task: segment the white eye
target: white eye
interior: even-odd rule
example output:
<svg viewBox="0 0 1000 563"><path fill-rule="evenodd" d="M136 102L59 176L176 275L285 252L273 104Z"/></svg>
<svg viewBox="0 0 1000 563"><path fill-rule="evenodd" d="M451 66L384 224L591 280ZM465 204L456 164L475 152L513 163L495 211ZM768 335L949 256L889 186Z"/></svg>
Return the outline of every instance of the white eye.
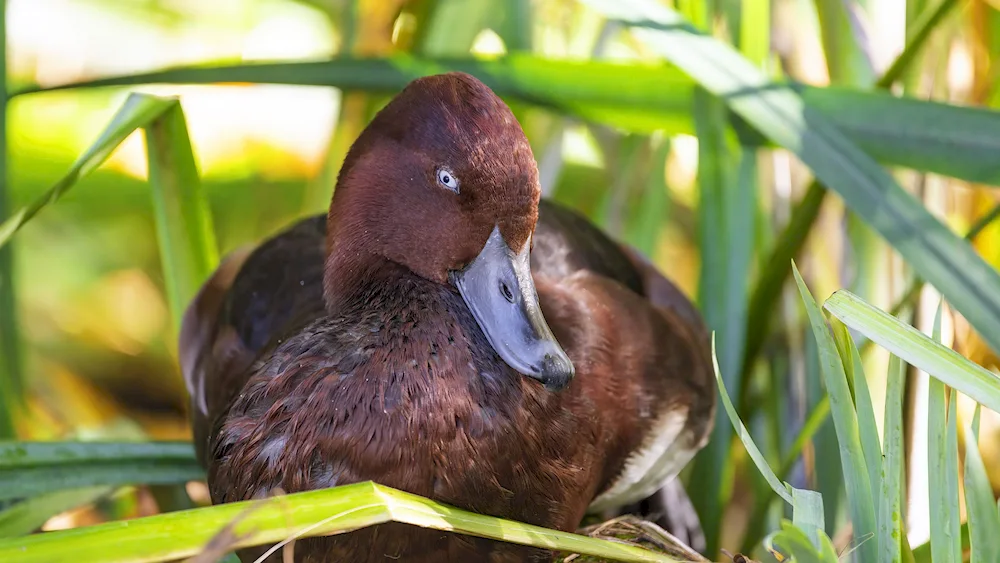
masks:
<svg viewBox="0 0 1000 563"><path fill-rule="evenodd" d="M459 181L451 171L443 168L437 170L437 179L440 184L453 192L458 193L459 191Z"/></svg>

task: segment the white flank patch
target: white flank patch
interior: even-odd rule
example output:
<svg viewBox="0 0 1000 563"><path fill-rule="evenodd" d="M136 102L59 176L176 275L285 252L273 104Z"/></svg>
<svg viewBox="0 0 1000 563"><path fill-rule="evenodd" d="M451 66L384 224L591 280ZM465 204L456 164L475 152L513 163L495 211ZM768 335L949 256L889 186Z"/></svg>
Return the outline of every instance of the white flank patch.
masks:
<svg viewBox="0 0 1000 563"><path fill-rule="evenodd" d="M689 433L681 434L688 419L688 408L677 407L660 415L638 449L627 460L621 473L608 489L595 498L588 508L588 512L597 512L621 506L642 500L655 492L667 481L674 476L690 461L696 450L692 446Z"/></svg>

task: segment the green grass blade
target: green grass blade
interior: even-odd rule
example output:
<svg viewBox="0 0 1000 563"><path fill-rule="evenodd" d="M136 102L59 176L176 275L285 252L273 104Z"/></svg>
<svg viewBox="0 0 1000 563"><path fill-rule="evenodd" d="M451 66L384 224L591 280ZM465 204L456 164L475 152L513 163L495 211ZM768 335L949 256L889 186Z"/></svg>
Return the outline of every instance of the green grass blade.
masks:
<svg viewBox="0 0 1000 563"><path fill-rule="evenodd" d="M814 545L806 534L792 523L786 520L781 523L781 530L769 536L765 543L780 548L780 551L793 558L796 563L837 563L838 559L830 541L824 532L820 532L820 550Z"/></svg>
<svg viewBox="0 0 1000 563"><path fill-rule="evenodd" d="M204 478L204 472L195 460L192 445L182 442L145 442L123 443L83 442L0 442L0 500L20 499L64 489L132 484L154 484L181 483Z"/></svg>
<svg viewBox="0 0 1000 563"><path fill-rule="evenodd" d="M747 429L739 417L727 391L725 382L722 377L717 359L715 334L713 331L712 345L713 364L716 378L725 412L752 461L775 493L789 504L794 504L793 495L788 486L780 481L770 467L767 461L754 442Z"/></svg>
<svg viewBox="0 0 1000 563"><path fill-rule="evenodd" d="M980 408L977 404L972 428L965 424L963 430L966 437L964 482L971 551L971 563L980 563L1000 561L1000 518L992 489L978 445Z"/></svg>
<svg viewBox="0 0 1000 563"><path fill-rule="evenodd" d="M830 406L829 396L825 395L812 409L792 443L782 457L781 463L777 473L778 480L783 482L788 478L804 448L813 438L829 416ZM754 507L749 523L748 530L744 537L741 552L749 552L758 544L764 533L764 523L773 498L767 498L755 498Z"/></svg>
<svg viewBox="0 0 1000 563"><path fill-rule="evenodd" d="M927 337L921 332L876 308L849 292L841 290L832 295L823 306L843 322L909 363L968 395L978 402L994 410L1000 409L1000 379L996 375Z"/></svg>
<svg viewBox="0 0 1000 563"><path fill-rule="evenodd" d="M436 0L431 3L423 22L418 27L414 51L427 56L462 55L468 53L477 35L493 20L497 19L500 5L483 0Z"/></svg>
<svg viewBox="0 0 1000 563"><path fill-rule="evenodd" d="M649 175L645 183L640 210L638 211L636 220L630 223L627 229L627 239L628 243L646 256L652 256L658 244L661 229L666 222L670 209L670 200L667 187L665 183L665 173L666 161L670 151L671 143L669 137L663 136L656 146Z"/></svg>
<svg viewBox="0 0 1000 563"><path fill-rule="evenodd" d="M878 434L874 410L860 354L846 326L835 319L831 324L833 328L836 341L845 369L849 383L853 389L855 410L857 414L862 449L868 470L870 487L873 493L882 489L882 449Z"/></svg>
<svg viewBox="0 0 1000 563"><path fill-rule="evenodd" d="M997 185L1000 163L985 158L987 151L1000 151L1000 139L984 130L981 119L986 118L996 127L995 119L1000 118L1000 113L994 110L974 112L962 107L922 101L907 97L896 97L887 92L877 91L864 92L838 87L825 89L798 89L808 107L830 120L857 146L884 164L889 164L981 181Z"/></svg>
<svg viewBox="0 0 1000 563"><path fill-rule="evenodd" d="M16 439L16 430L14 424L15 414L21 411L24 393L16 293L14 282L14 248L0 246L0 439ZM10 189L8 170L7 131L7 113L8 105L6 45L6 0L0 0L0 77L4 77L0 89L0 222L5 222L11 214L9 197Z"/></svg>
<svg viewBox="0 0 1000 563"><path fill-rule="evenodd" d="M698 301L708 326L718 334L720 355L719 362L722 376L728 388L738 397L741 392L740 370L745 340L748 288L754 240L754 214L746 211L756 206L756 152L748 147L735 151L735 139L726 122L725 105L717 98L700 89L695 94L694 110L699 140L698 179L700 192L699 219L699 247L702 255ZM731 433L724 421L722 412L718 411L710 443L695 459L689 488L692 502L698 510L706 538L707 551L715 554L723 507L729 502L716 493L729 489L721 484L726 481Z"/></svg>
<svg viewBox="0 0 1000 563"><path fill-rule="evenodd" d="M895 563L902 561L901 535L905 532L903 525L901 506L901 482L903 473L904 457L902 421L902 411L903 393L906 371L906 365L894 354L890 359L889 371L887 380L886 401L884 417L884 455L881 465L882 473L878 522L880 561L884 563Z"/></svg>
<svg viewBox="0 0 1000 563"><path fill-rule="evenodd" d="M945 457L946 477L944 484L947 491L955 491L955 495L949 499L953 504L954 516L950 527L954 533L960 517L958 502L959 478L958 456L957 407L957 400L958 392L951 388L949 400L946 442L946 451L955 454ZM962 554L969 545L970 539L967 523L962 525L955 537L960 537L960 545L957 549L959 562L961 560Z"/></svg>
<svg viewBox="0 0 1000 563"><path fill-rule="evenodd" d="M929 488L930 542L933 559L936 563L958 563L962 562L959 511L959 495L957 471L957 438L951 443L949 433L955 428L954 420L949 421L946 409L946 387L938 378L928 377L928 482L933 485ZM940 303L935 316L932 338L936 342L941 343L940 333L942 306ZM951 417L956 417L953 411Z"/></svg>
<svg viewBox="0 0 1000 563"><path fill-rule="evenodd" d="M920 276L932 283L984 338L995 349L1000 350L1000 275L965 242L927 211L923 205L900 187L886 171L855 146L827 119L805 102L790 88L773 84L730 46L694 30L678 13L654 2L639 0L623 0L613 3L602 0L585 0L606 14L629 25L635 37L690 75L709 91L727 100L729 107L774 142L794 152L826 186L838 192L848 206L889 242Z"/></svg>
<svg viewBox="0 0 1000 563"><path fill-rule="evenodd" d="M868 88L875 80L875 73L870 56L857 36L857 27L851 20L851 16L847 11L853 6L837 0L814 0L826 63L831 82L861 88Z"/></svg>
<svg viewBox="0 0 1000 563"><path fill-rule="evenodd" d="M793 274L806 309L818 348L822 376L830 397L833 418L841 454L841 459L855 539L865 538L876 533L876 514L856 416L843 364L832 335L820 310L793 263ZM860 561L877 561L877 542L863 541L858 548Z"/></svg>
<svg viewBox="0 0 1000 563"><path fill-rule="evenodd" d="M818 549L822 547L820 538L825 535L825 522L823 502L823 496L815 491L792 488L793 524L807 535L814 547Z"/></svg>
<svg viewBox="0 0 1000 563"><path fill-rule="evenodd" d="M27 207L23 208L0 224L0 246L6 244L12 235L37 213L57 200L80 179L86 176L103 163L118 146L134 131L149 124L178 102L177 101L138 95L130 95L124 104L98 138L73 165L67 174L43 195Z"/></svg>
<svg viewBox="0 0 1000 563"><path fill-rule="evenodd" d="M693 127L690 115L694 83L677 69L667 65L638 65L593 61L570 61L550 60L526 54L513 54L493 60L480 60L467 58L426 58L399 54L383 58L339 58L328 61L254 64L234 66L177 68L145 74L115 77L65 85L56 89L107 86L129 86L156 83L258 83L331 86L346 90L361 90L378 94L395 94L411 81L422 76L452 71L462 71L476 76L500 95L643 134L649 134L661 129L678 133L693 133ZM23 90L22 95L34 90Z"/></svg>
<svg viewBox="0 0 1000 563"><path fill-rule="evenodd" d="M940 0L936 6L922 12L913 26L913 30L902 53L897 57L879 80L878 85L882 87L891 86L893 82L900 79L920 52L933 31L959 3L958 0Z"/></svg>
<svg viewBox="0 0 1000 563"><path fill-rule="evenodd" d="M778 237L776 242L758 276L751 295L748 316L748 321L754 325L752 330L748 329L742 372L746 378L753 364L761 350L767 337L771 320L776 315L772 314L789 272L788 264L796 258L806 240L820 211L827 192L818 182L812 182L803 196L793 209L788 223Z"/></svg>
<svg viewBox="0 0 1000 563"><path fill-rule="evenodd" d="M429 59L400 54L391 57L366 59L340 58L328 61L248 64L235 66L177 68L143 74L118 76L42 89L24 89L12 96L59 89L141 85L155 83L264 83L325 86L389 94L394 93L419 76L456 70L472 73L503 96L642 134L663 130L673 133L692 133L691 107L695 83L674 66L592 61L551 60L525 54L513 54L490 61L464 58ZM802 86L770 87L778 108L792 91L802 97L788 108L797 108L803 99L810 112L805 116L831 122L850 140L882 164L904 166L979 183L1000 185L1000 163L994 157L1000 147L995 131L1000 127L1000 112L982 108L956 106L910 98L897 98L885 93ZM783 147L795 129L785 126L790 119L776 118L771 123L783 129L778 136L746 119ZM746 95L732 99L743 107L757 97Z"/></svg>
<svg viewBox="0 0 1000 563"><path fill-rule="evenodd" d="M693 111L698 139L698 185L699 189L698 224L698 243L701 259L697 300L707 325L718 336L724 356L720 359L720 372L727 386L738 397L740 393L740 380L730 360L743 346L741 335L729 329L735 328L727 318L741 305L730 300L727 285L746 278L727 272L737 254L730 253L731 245L728 208L733 204L733 165L735 158L727 138L728 128L725 118L725 105L717 98L698 88L694 95ZM708 554L717 552L722 511L728 500L721 496L728 487L723 483L731 479L726 470L729 466L731 435L730 426L724 423L722 410L717 410L715 423L709 443L694 459L689 489L691 500L702 522Z"/></svg>
<svg viewBox="0 0 1000 563"><path fill-rule="evenodd" d="M769 0L741 0L741 9L739 15L739 22L740 26L739 35L740 51L757 66L761 67L766 63L770 53L771 45L771 6Z"/></svg>
<svg viewBox="0 0 1000 563"><path fill-rule="evenodd" d="M616 561L673 563L675 559L633 546L519 523L464 511L397 490L367 482L283 496L262 501L240 502L72 529L0 541L0 561L31 563L71 560L77 563L135 563L184 559L197 554L214 535L242 515L232 530L239 538L233 548L271 544L293 537L308 537L333 534L391 521L598 557Z"/></svg>
<svg viewBox="0 0 1000 563"><path fill-rule="evenodd" d="M153 198L158 240L168 299L176 332L179 328L183 311L218 263L218 253L209 209L202 190L182 109L178 102L174 101L174 105L145 127L149 176Z"/></svg>
<svg viewBox="0 0 1000 563"><path fill-rule="evenodd" d="M930 542L927 542L913 549L914 563L936 563L937 560L933 559ZM969 550L969 540L967 523L962 523L959 529L960 533L961 551Z"/></svg>
<svg viewBox="0 0 1000 563"><path fill-rule="evenodd" d="M106 486L96 486L74 489L61 490L42 494L16 503L0 512L0 538L24 535L39 529L48 519L60 513L95 501L110 494L114 489Z"/></svg>
<svg viewBox="0 0 1000 563"><path fill-rule="evenodd" d="M825 501L825 520L827 524L826 534L834 534L842 522L838 521L849 514L848 507L845 503L848 497L840 446L835 422L828 419L818 429L812 443L813 463L812 479L815 483L816 490L822 494ZM803 342L805 349L805 398L807 409L812 410L813 406L821 402L824 397L829 397L821 372L820 355L816 340L806 335Z"/></svg>

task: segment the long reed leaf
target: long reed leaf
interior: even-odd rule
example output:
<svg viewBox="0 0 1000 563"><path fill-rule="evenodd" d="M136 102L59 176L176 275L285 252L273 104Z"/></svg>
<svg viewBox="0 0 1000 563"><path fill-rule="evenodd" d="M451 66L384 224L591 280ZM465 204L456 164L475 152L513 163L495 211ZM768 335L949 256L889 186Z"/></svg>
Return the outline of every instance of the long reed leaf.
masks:
<svg viewBox="0 0 1000 563"><path fill-rule="evenodd" d="M19 536L36 531L47 521L52 517L58 514L95 501L111 493L115 488L106 486L93 486L80 488L60 490L42 494L14 503L0 512L0 538Z"/></svg>
<svg viewBox="0 0 1000 563"><path fill-rule="evenodd" d="M752 216L737 206L745 200L753 201L752 193L748 198L744 193L753 190L752 179L736 178L737 156L732 145L730 131L725 119L725 105L717 98L699 88L695 93L693 108L698 138L698 182L700 194L698 234L701 263L699 278L698 301L707 326L718 335L721 351L720 372L727 387L736 396L740 395L739 361L742 357L746 308L746 282L753 241ZM724 423L724 413L717 409L715 423L709 444L694 458L691 483L691 500L698 512L705 534L708 553L716 553L725 500L719 495L720 486L727 478L731 437L730 426Z"/></svg>
<svg viewBox="0 0 1000 563"><path fill-rule="evenodd" d="M259 83L326 86L384 94L395 94L411 81L422 76L453 71L466 72L476 76L500 95L571 114L600 123L607 123L639 133L650 133L662 129L678 132L693 132L690 108L694 83L675 68L665 65L630 65L604 62L547 60L530 55L516 54L493 60L481 60L466 58L424 58L406 54L380 58L339 58L327 61L247 64L238 66L178 68L142 74L106 78L43 89L25 89L14 95L51 90L167 83L195 84L204 83Z"/></svg>
<svg viewBox="0 0 1000 563"><path fill-rule="evenodd" d="M778 479L750 435L735 409L726 388L725 382L722 377L717 358L715 333L713 331L712 342L713 363L716 378L725 412L733 428L746 449L752 461L775 493L789 504L793 504L793 496L789 486Z"/></svg>
<svg viewBox="0 0 1000 563"><path fill-rule="evenodd" d="M4 247L0 242L0 439L16 439L15 414L21 411L23 400L23 380L16 294L14 283L14 248ZM0 222L5 222L12 214L9 193L7 135L7 117L8 101L6 45L6 0L0 0L0 75L3 79L0 89Z"/></svg>
<svg viewBox="0 0 1000 563"><path fill-rule="evenodd" d="M854 404L857 415L862 449L868 470L870 484L873 494L881 490L883 457L874 410L860 354L846 326L835 318L831 323L836 341L854 397Z"/></svg>
<svg viewBox="0 0 1000 563"><path fill-rule="evenodd" d="M841 290L832 295L823 306L848 326L860 332L870 339L911 364L966 394L985 406L994 410L1000 410L1000 378L952 350L938 343L912 327L887 314L847 291Z"/></svg>
<svg viewBox="0 0 1000 563"><path fill-rule="evenodd" d="M884 455L881 461L881 489L879 497L878 529L879 561L886 563L895 563L902 560L902 550L901 539L906 530L902 519L901 498L902 492L901 485L905 453L903 446L902 411L903 393L906 365L894 354L890 359L887 383L883 430Z"/></svg>
<svg viewBox="0 0 1000 563"><path fill-rule="evenodd" d="M694 133L691 110L695 82L675 66L594 61L552 60L525 54L514 54L491 60L460 58L424 58L401 54L382 58L338 58L332 60L175 68L140 74L117 76L44 88L27 88L11 94L17 96L54 90L167 83L191 84L232 83L261 83L330 86L344 89L393 94L419 76L452 71L464 71L479 77L498 94L645 135L662 129L672 133ZM844 136L882 164L910 167L975 182L1000 186L1000 163L993 157L1000 149L1000 140L992 133L1000 127L1000 112L842 88L821 88L797 85L783 86L764 85L778 100L795 91L810 111L807 116L831 121ZM787 132L768 140L780 146L789 146ZM732 89L710 89L714 94L732 93ZM741 104L752 96L733 98ZM766 129L748 119L753 126L766 133ZM746 93L741 85L735 90ZM607 0L586 0L595 3Z"/></svg>
<svg viewBox="0 0 1000 563"><path fill-rule="evenodd" d="M96 442L0 442L0 500L20 499L64 489L132 484L152 484L183 483L204 478L204 472L195 460L192 445L182 442L130 442L118 443Z"/></svg>
<svg viewBox="0 0 1000 563"><path fill-rule="evenodd" d="M836 429L855 540L876 534L876 516L864 453L861 444L858 422L847 382L845 370L832 335L822 313L793 263L793 274L806 309L819 352L821 374L830 397L831 411ZM860 543L858 555L860 561L877 561L877 542L865 541Z"/></svg>
<svg viewBox="0 0 1000 563"><path fill-rule="evenodd" d="M210 213L202 190L182 109L176 100L171 107L144 127L157 233L168 301L171 310L175 334L179 327L184 310L218 263L218 252Z"/></svg>
<svg viewBox="0 0 1000 563"><path fill-rule="evenodd" d="M959 510L957 435L953 434L956 414L953 410L949 416L946 410L947 393L945 385L936 377L928 377L928 484L930 528L930 544L934 561L938 563L958 563L962 562ZM940 343L942 304L938 306L935 316L932 337L935 342Z"/></svg>
<svg viewBox="0 0 1000 563"><path fill-rule="evenodd" d="M265 500L223 504L215 506L41 534L0 541L0 561L31 563L71 560L77 563L133 563L177 560L195 555L222 529L232 524L235 537L234 549L255 545L273 544L292 537L310 537L341 533L372 525L394 521L425 527L620 561L674 563L675 559L633 546L467 512L407 493L369 482L288 495Z"/></svg>
<svg viewBox="0 0 1000 563"><path fill-rule="evenodd" d="M977 405L972 426L963 423L965 438L965 466L964 473L965 493L971 552L970 563L982 563L1000 561L1000 517L984 462L979 451L979 427L980 405Z"/></svg>
<svg viewBox="0 0 1000 563"><path fill-rule="evenodd" d="M13 234L37 213L57 200L78 181L92 172L103 163L118 146L135 130L145 126L177 104L177 100L138 95L131 95L98 138L73 165L67 174L63 177L41 197L12 215L0 225L0 247L4 246Z"/></svg>

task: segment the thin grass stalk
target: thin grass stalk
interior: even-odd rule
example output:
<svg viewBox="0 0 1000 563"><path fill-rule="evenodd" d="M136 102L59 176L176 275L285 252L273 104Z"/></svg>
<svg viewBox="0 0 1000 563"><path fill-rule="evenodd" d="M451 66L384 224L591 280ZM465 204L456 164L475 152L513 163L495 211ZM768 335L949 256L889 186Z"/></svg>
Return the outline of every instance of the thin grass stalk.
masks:
<svg viewBox="0 0 1000 563"><path fill-rule="evenodd" d="M731 236L739 233L729 210L739 192L735 190L733 167L735 159L726 138L725 107L722 100L699 88L695 93L693 111L699 141L698 178L700 192L698 244L701 250L701 272L699 277L698 300L706 322L710 329L719 334L720 348L726 353L720 361L721 375L727 386L738 397L741 380L739 376L738 353L743 340L742 335L728 328L734 326L729 316L743 307L728 286L746 279L745 275L729 269L743 266L735 258L739 252L734 246ZM725 504L724 493L732 479L729 444L733 435L732 428L725 423L726 413L717 408L715 425L709 443L695 458L689 487L691 500L701 519L708 553L714 555L718 550L719 531ZM744 324L737 312L737 323Z"/></svg>
<svg viewBox="0 0 1000 563"><path fill-rule="evenodd" d="M0 410L0 439L11 439L16 437L15 416L20 409L23 398L21 349L18 330L16 290L14 284L14 248L9 244L0 248L0 402L3 406ZM0 0L0 74L3 78L3 84L0 84L0 224L13 212L9 194L7 140L7 118L8 94L6 82L6 0Z"/></svg>
<svg viewBox="0 0 1000 563"><path fill-rule="evenodd" d="M798 256L819 213L828 190L818 182L813 181L792 212L790 220L780 236L765 262L765 266L757 280L750 298L747 321L748 327L742 366L742 378L746 379L752 370L754 362L761 351L766 340L775 306L789 275L790 270L788 266L793 258ZM746 415L750 418L755 409L748 393L749 386L742 386L740 394L740 412L751 413Z"/></svg>
<svg viewBox="0 0 1000 563"><path fill-rule="evenodd" d="M933 9L924 11L915 23L916 29L908 41L903 51L883 74L876 83L877 88L888 89L895 82L900 79L920 52L934 30L959 3L958 0L941 0Z"/></svg>

